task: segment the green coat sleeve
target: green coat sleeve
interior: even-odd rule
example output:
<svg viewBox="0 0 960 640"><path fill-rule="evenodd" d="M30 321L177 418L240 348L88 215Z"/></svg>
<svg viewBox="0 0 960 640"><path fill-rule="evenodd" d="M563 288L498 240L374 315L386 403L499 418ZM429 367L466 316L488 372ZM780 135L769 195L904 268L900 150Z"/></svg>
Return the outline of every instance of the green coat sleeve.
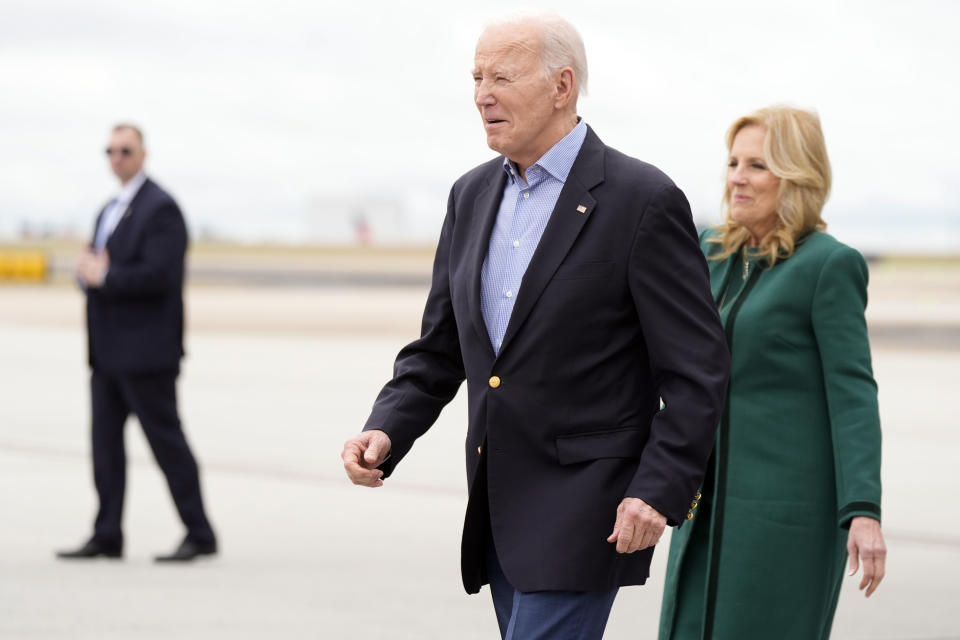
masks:
<svg viewBox="0 0 960 640"><path fill-rule="evenodd" d="M868 336L864 313L867 300L868 269L863 257L854 249L841 245L828 255L820 272L814 293L812 313L813 328L821 357L833 445L839 525L846 527L853 516L868 516L880 520L881 481L880 477L881 437L876 384L873 377Z"/></svg>

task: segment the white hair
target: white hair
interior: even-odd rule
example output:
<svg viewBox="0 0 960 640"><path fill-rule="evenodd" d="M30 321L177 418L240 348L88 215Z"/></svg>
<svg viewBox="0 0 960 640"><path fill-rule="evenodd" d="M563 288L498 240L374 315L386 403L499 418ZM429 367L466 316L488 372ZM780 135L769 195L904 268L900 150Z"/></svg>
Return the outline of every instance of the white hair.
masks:
<svg viewBox="0 0 960 640"><path fill-rule="evenodd" d="M574 70L574 87L578 95L586 95L588 75L587 60L583 41L576 29L567 21L556 13L543 11L516 11L494 19L485 24L484 31L515 26L538 26L541 40L540 58L545 75L552 77L562 69L568 67Z"/></svg>

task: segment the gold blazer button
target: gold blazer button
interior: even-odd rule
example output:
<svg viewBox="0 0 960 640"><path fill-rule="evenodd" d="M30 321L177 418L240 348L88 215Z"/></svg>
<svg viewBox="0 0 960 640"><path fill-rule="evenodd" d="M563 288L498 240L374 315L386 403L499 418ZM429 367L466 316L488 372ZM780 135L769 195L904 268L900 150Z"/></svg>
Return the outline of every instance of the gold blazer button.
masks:
<svg viewBox="0 0 960 640"><path fill-rule="evenodd" d="M686 516L686 520L690 520L693 518L693 514L692 512L688 512L688 513Z"/></svg>
<svg viewBox="0 0 960 640"><path fill-rule="evenodd" d="M478 446L477 449L477 451L478 455L482 454L482 446Z"/></svg>
<svg viewBox="0 0 960 640"><path fill-rule="evenodd" d="M490 387L495 389L499 387L501 383L501 379L497 376L493 376L489 378L489 385Z"/></svg>

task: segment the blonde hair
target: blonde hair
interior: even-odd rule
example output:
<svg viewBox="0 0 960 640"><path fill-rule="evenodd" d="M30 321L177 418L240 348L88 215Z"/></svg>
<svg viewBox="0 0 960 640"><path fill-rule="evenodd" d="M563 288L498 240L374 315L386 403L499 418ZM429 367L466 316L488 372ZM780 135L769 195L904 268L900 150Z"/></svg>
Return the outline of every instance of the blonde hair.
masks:
<svg viewBox="0 0 960 640"><path fill-rule="evenodd" d="M819 118L815 113L787 106L772 106L738 118L726 133L727 149L731 150L736 136L743 128L753 125L761 126L766 132L763 145L764 158L771 172L780 179L777 196L777 222L774 229L761 239L758 255L766 257L770 266L793 255L797 240L808 232L827 229L821 213L831 187L831 169ZM725 186L723 201L725 222L717 227L719 235L708 240L721 245L723 250L712 259L722 260L739 251L751 240L748 230L730 217L730 186Z"/></svg>

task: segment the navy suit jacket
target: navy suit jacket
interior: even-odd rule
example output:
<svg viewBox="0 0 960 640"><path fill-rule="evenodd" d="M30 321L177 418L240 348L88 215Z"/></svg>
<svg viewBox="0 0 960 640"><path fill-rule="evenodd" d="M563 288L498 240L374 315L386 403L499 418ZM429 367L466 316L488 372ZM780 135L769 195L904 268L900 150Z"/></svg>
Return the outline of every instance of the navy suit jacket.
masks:
<svg viewBox="0 0 960 640"><path fill-rule="evenodd" d="M114 374L177 371L183 352L183 301L182 294L187 234L182 212L170 195L148 178L137 193L106 243L110 259L109 269L101 288L88 288L86 306L90 365L96 370ZM94 227L94 237L102 215L102 210Z"/></svg>
<svg viewBox="0 0 960 640"><path fill-rule="evenodd" d="M646 581L653 548L624 556L605 540L613 529L617 507L625 496L642 498L676 525L684 521L704 473L724 400L729 370L729 355L687 201L680 190L658 169L609 148L590 129L520 286L499 355L495 357L481 313L481 269L505 184L501 157L485 163L460 178L452 189L436 255L420 338L400 351L392 378L379 395L365 429L383 429L392 440L391 455L383 467L387 477L467 379L469 416L465 450L470 499L464 530L462 567L465 590L476 593L484 581L485 508L504 575L519 591L556 590L596 591ZM486 483L477 481L481 463L486 465Z"/></svg>

